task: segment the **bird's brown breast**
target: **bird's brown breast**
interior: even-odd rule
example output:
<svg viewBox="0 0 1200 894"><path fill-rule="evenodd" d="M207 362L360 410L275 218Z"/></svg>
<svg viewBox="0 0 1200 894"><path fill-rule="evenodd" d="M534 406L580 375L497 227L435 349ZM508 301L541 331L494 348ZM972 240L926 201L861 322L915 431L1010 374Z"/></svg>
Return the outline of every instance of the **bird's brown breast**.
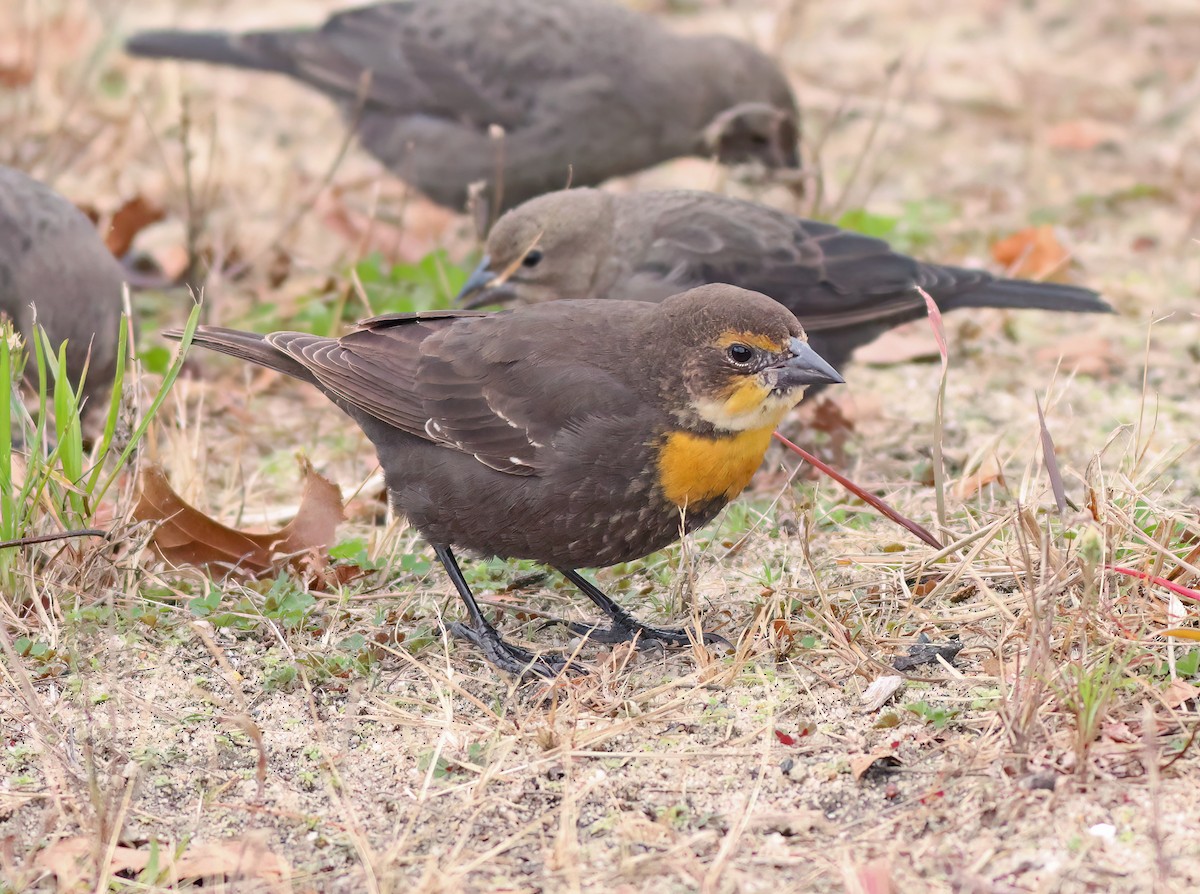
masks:
<svg viewBox="0 0 1200 894"><path fill-rule="evenodd" d="M708 523L743 490L762 460L771 429L718 438L705 437L686 432L647 432L643 438L595 439L579 450L572 444L543 475L514 476L491 469L459 453L414 439L380 447L381 464L397 473L388 479L393 503L431 542L447 542L479 554L530 559L546 564L569 567L600 567L634 560L670 545L682 534Z"/></svg>

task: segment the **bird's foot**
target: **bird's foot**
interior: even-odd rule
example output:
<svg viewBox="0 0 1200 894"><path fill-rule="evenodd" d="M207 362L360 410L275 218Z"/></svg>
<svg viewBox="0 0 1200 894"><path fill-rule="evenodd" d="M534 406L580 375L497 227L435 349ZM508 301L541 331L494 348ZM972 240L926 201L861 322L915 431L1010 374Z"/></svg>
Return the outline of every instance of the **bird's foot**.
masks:
<svg viewBox="0 0 1200 894"><path fill-rule="evenodd" d="M564 675L586 673L586 668L579 663L551 653L535 653L505 641L494 628L486 624L478 629L456 621L448 627L452 635L469 641L479 648L488 662L497 668L518 677L532 676L552 680Z"/></svg>
<svg viewBox="0 0 1200 894"><path fill-rule="evenodd" d="M600 643L611 644L635 641L639 648L670 646L686 646L694 641L694 632L678 628L665 628L644 624L624 612L612 617L610 626L606 627L578 622L555 622L564 624L571 632ZM703 642L707 645L721 645L731 649L733 644L718 634L704 631Z"/></svg>

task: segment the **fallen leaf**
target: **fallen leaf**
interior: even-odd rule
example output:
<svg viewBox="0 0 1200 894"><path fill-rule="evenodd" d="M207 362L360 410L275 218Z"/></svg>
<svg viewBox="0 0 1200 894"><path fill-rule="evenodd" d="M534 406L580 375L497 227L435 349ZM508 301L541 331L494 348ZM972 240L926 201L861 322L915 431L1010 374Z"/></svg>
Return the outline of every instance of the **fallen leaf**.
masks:
<svg viewBox="0 0 1200 894"><path fill-rule="evenodd" d="M1124 721L1109 721L1102 724L1101 729L1101 736L1108 741L1125 744L1131 744L1139 742L1139 737Z"/></svg>
<svg viewBox="0 0 1200 894"><path fill-rule="evenodd" d="M159 879L179 881L185 879L258 879L284 890L290 889L291 870L286 860L269 850L263 836L248 833L244 838L192 845L177 857L169 846L160 846L155 853L149 847L137 848L123 845L116 847L106 868L108 873L143 872L153 859ZM90 887L96 868L94 842L82 835L58 841L41 851L34 860L35 866L56 876L60 892L75 889L87 878Z"/></svg>
<svg viewBox="0 0 1200 894"><path fill-rule="evenodd" d="M756 812L748 819L751 827L766 831L775 832L790 836L803 834L824 828L829 824L826 818L819 810L802 809L794 811L761 813Z"/></svg>
<svg viewBox="0 0 1200 894"><path fill-rule="evenodd" d="M998 482L1003 483L1003 475L998 461L994 455L988 455L982 462L978 470L972 474L961 479L954 485L953 492L955 498L961 501L971 498L986 486Z"/></svg>
<svg viewBox="0 0 1200 894"><path fill-rule="evenodd" d="M136 196L123 204L113 215L105 239L106 245L115 257L121 258L129 251L137 234L146 227L165 219L165 210L140 196Z"/></svg>
<svg viewBox="0 0 1200 894"><path fill-rule="evenodd" d="M822 395L806 418L807 428L829 435L828 448L839 466L845 463L845 448L851 434L855 429L853 416L847 412L839 402Z"/></svg>
<svg viewBox="0 0 1200 894"><path fill-rule="evenodd" d="M1062 281L1065 277L1071 255L1060 240L1055 228L1049 225L1042 225L1021 230L993 244L991 251L996 262L1004 266L1010 276L1021 278L1044 279Z"/></svg>
<svg viewBox="0 0 1200 894"><path fill-rule="evenodd" d="M818 401L810 417L808 424L811 429L833 435L844 435L855 430L855 424L851 414L835 400L822 396Z"/></svg>
<svg viewBox="0 0 1200 894"><path fill-rule="evenodd" d="M1099 378L1108 376L1117 371L1122 364L1112 340L1092 334L1081 334L1068 337L1048 346L1038 349L1035 355L1035 362L1047 365L1061 361L1063 370Z"/></svg>
<svg viewBox="0 0 1200 894"><path fill-rule="evenodd" d="M845 887L848 894L895 894L897 889L893 879L889 861L885 858L879 858L865 865L847 866L843 871Z"/></svg>
<svg viewBox="0 0 1200 894"><path fill-rule="evenodd" d="M1200 695L1200 688L1176 677L1166 688L1162 694L1163 703L1168 707L1175 708L1189 701L1196 700Z"/></svg>
<svg viewBox="0 0 1200 894"><path fill-rule="evenodd" d="M797 631L789 622L784 619L774 619L771 623L772 630L777 640L789 647L791 646L795 639Z"/></svg>
<svg viewBox="0 0 1200 894"><path fill-rule="evenodd" d="M276 532L259 534L240 531L223 525L188 504L171 488L163 470L157 466L148 466L142 474L139 500L132 513L137 521L159 522L151 541L152 545L163 559L175 565L191 565L225 573L236 572L253 576L277 570L297 555L316 550L323 551L332 544L337 526L343 519L343 505L339 487L314 471L309 461L303 460L304 487L299 507L293 520Z"/></svg>
<svg viewBox="0 0 1200 894"><path fill-rule="evenodd" d="M1051 148L1073 151L1085 151L1093 149L1102 144L1112 144L1121 142L1126 134L1120 127L1093 119L1084 118L1065 121L1051 127L1047 131L1045 136L1046 142Z"/></svg>
<svg viewBox="0 0 1200 894"><path fill-rule="evenodd" d="M887 366L904 363L917 362L931 362L938 359L939 353L937 343L925 322L892 329L856 351L854 356L856 361L874 366Z"/></svg>
<svg viewBox="0 0 1200 894"><path fill-rule="evenodd" d="M22 58L12 62L0 61L0 87L11 90L27 86L32 83L36 71L31 59L27 58Z"/></svg>
<svg viewBox="0 0 1200 894"><path fill-rule="evenodd" d="M901 766L901 762L895 756L890 749L881 749L872 752L851 757L849 761L853 777L857 781L861 780L866 774L874 768L873 774L886 775Z"/></svg>

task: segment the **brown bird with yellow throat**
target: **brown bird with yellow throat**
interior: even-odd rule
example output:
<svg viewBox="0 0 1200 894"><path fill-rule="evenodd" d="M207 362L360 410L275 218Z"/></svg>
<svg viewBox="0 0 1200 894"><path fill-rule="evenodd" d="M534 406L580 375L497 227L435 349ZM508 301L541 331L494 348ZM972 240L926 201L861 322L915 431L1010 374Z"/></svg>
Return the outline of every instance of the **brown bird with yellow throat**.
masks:
<svg viewBox="0 0 1200 894"><path fill-rule="evenodd" d="M468 621L452 629L475 643L495 666L512 673L558 674L566 662L511 645L484 619L451 550L534 560L558 570L609 616L611 626L568 625L600 641L651 640L683 645L686 631L642 625L576 570L640 559L709 521L745 488L763 457L774 427L812 385L843 381L808 345L795 316L763 295L718 284L693 290L658 303L565 301L493 314L464 311L381 316L367 321L339 340L285 331L264 336L210 327L197 330L196 343L288 374L316 386L358 423L376 447L392 503L430 542L466 606Z"/></svg>

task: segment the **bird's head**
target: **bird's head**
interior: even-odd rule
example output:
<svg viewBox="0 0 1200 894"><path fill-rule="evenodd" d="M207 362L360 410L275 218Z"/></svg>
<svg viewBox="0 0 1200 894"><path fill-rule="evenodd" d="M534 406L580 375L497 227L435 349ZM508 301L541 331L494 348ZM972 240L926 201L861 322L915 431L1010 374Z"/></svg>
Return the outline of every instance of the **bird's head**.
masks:
<svg viewBox="0 0 1200 894"><path fill-rule="evenodd" d="M769 170L798 169L800 165L798 120L793 112L762 102L748 102L729 107L717 115L704 130L702 151L726 165L746 164L759 165Z"/></svg>
<svg viewBox="0 0 1200 894"><path fill-rule="evenodd" d="M590 296L596 274L609 245L613 214L612 197L595 189L572 189L547 194L526 202L502 216L489 233L483 258L457 297L459 305L469 308L508 303L535 304L550 300L582 298Z"/></svg>
<svg viewBox="0 0 1200 894"><path fill-rule="evenodd" d="M717 158L723 164L758 164L770 170L799 168L801 164L799 148L801 125L797 103L788 81L776 62L756 48L742 41L718 35L704 37L701 44L712 58L720 60L706 86L708 98L708 119L701 135L700 153Z"/></svg>
<svg viewBox="0 0 1200 894"><path fill-rule="evenodd" d="M725 434L773 429L801 399L807 386L844 382L838 372L810 348L801 325L789 310L765 295L724 284L710 284L668 298L660 306L660 319L654 343L669 351L671 345L685 345L677 369L662 385L665 397L685 429Z"/></svg>

